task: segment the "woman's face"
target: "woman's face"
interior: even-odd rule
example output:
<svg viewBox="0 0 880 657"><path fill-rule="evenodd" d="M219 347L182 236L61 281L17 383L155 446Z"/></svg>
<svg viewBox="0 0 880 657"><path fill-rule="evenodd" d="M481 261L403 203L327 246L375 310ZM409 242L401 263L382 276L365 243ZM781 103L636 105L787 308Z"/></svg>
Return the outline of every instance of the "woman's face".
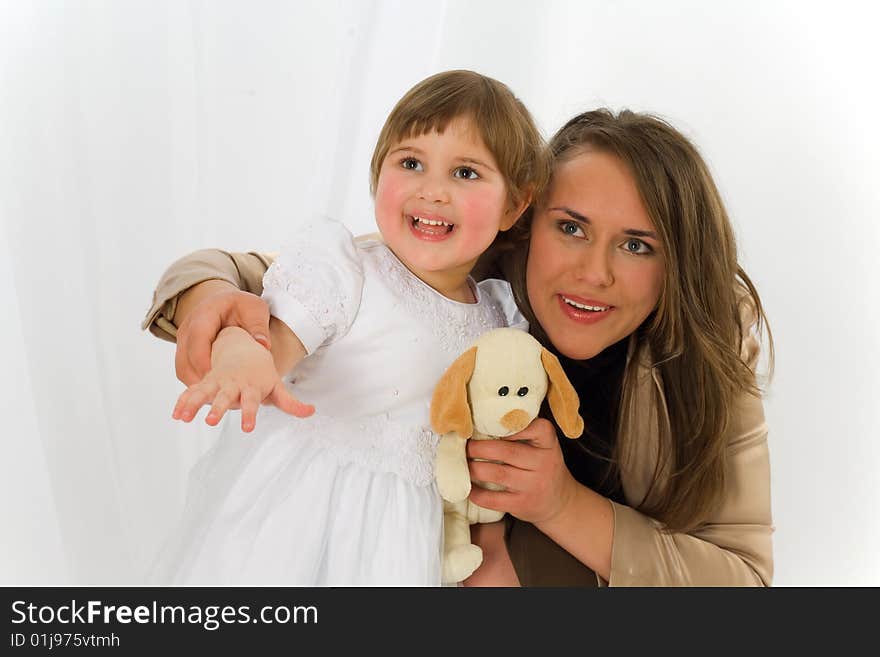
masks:
<svg viewBox="0 0 880 657"><path fill-rule="evenodd" d="M656 307L663 286L664 266L663 249L628 168L618 157L600 151L588 150L555 166L553 181L545 200L534 212L526 277L528 296L537 319L552 343L564 356L579 360L591 358L632 333Z"/></svg>

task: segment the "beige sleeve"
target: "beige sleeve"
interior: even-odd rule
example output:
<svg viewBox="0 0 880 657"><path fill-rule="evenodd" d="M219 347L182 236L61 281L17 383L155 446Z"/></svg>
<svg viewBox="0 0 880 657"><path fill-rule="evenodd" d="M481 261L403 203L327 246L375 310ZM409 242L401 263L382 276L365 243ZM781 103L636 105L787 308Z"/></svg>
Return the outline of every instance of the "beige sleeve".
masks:
<svg viewBox="0 0 880 657"><path fill-rule="evenodd" d="M241 289L258 295L262 293L262 276L274 259L275 254L245 253L230 253L219 250L200 250L183 257L170 266L163 274L154 292L152 304L141 325L141 329L148 329L157 337L172 342L176 340L177 328L174 322L174 316L179 296L193 285L209 280L217 279L226 281Z"/></svg>
<svg viewBox="0 0 880 657"><path fill-rule="evenodd" d="M667 532L660 523L630 507L613 503L615 524L610 579L610 586L770 586L773 574L771 497L770 492L770 470L766 423L761 399L745 393L739 398L729 433L726 496L721 506L706 523L690 533ZM758 357L759 345L755 335L749 334L743 342L742 357L754 369Z"/></svg>

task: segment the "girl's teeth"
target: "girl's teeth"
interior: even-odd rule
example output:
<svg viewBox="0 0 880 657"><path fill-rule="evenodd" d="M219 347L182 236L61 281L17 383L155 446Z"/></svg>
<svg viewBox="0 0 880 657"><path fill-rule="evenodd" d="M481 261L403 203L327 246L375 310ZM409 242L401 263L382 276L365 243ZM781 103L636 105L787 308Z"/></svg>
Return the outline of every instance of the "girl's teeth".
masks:
<svg viewBox="0 0 880 657"><path fill-rule="evenodd" d="M607 306L600 307L598 306L592 306L575 302L563 296L563 300L568 304L579 309L597 312L607 311L611 307Z"/></svg>
<svg viewBox="0 0 880 657"><path fill-rule="evenodd" d="M441 221L437 221L425 219L415 216L413 218L416 223L422 223L427 225L436 226L444 226L449 227L453 225L447 222Z"/></svg>

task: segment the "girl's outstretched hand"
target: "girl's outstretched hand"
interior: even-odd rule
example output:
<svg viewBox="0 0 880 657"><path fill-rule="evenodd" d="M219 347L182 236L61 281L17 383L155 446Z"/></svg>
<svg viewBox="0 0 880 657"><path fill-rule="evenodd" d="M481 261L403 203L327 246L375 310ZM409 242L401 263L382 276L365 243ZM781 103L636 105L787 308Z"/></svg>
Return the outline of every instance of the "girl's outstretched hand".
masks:
<svg viewBox="0 0 880 657"><path fill-rule="evenodd" d="M218 424L227 410L241 409L241 430L249 433L255 426L257 409L261 403L273 404L283 411L298 417L309 417L314 411L314 407L300 402L289 393L280 377L271 353L242 328L228 327L220 331L211 351L211 369L202 380L189 386L179 397L172 414L172 418L190 422L204 404L211 403L211 409L206 417L206 423L212 426Z"/></svg>
<svg viewBox="0 0 880 657"><path fill-rule="evenodd" d="M471 479L502 485L505 490L494 491L474 486L469 497L472 502L484 508L507 512L522 520L536 524L552 519L560 513L574 496L578 485L565 464L553 424L542 418L538 418L519 433L499 440L468 441L467 452L469 459L476 458L502 462L496 463L469 460Z"/></svg>

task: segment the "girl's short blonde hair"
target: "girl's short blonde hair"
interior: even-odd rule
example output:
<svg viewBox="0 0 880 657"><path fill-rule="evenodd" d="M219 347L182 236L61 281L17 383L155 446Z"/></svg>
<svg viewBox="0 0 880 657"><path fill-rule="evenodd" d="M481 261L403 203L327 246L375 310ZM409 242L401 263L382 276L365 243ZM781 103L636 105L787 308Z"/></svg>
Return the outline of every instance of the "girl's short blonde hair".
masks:
<svg viewBox="0 0 880 657"><path fill-rule="evenodd" d="M375 195L380 169L391 147L405 139L435 131L441 134L451 121L461 118L470 119L482 140L495 159L505 180L512 206L537 197L546 185L550 174L550 164L544 141L528 110L506 85L489 77L468 70L454 70L436 74L417 84L404 95L390 113L379 136L371 161L371 194Z"/></svg>

